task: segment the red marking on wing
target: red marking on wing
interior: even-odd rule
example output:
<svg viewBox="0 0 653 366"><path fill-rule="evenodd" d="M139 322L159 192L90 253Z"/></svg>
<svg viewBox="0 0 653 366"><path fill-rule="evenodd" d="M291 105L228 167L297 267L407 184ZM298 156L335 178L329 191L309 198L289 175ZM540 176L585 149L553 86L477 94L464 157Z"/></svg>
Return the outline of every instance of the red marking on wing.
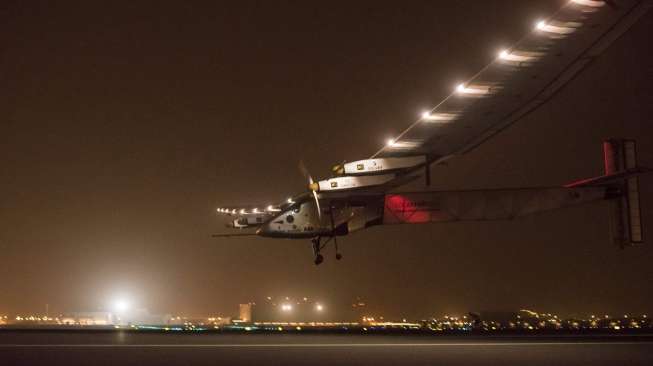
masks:
<svg viewBox="0 0 653 366"><path fill-rule="evenodd" d="M431 221L431 212L418 207L415 203L408 198L402 195L397 194L395 195L386 195L385 204L384 216L390 215L394 216L395 220L399 222L410 223L425 223Z"/></svg>

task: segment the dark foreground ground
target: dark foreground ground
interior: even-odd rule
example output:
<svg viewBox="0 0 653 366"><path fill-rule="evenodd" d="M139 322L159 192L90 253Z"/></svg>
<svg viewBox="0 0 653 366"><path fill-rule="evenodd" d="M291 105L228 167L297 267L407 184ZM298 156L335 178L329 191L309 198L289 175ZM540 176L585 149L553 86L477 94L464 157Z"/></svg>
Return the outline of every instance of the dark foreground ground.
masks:
<svg viewBox="0 0 653 366"><path fill-rule="evenodd" d="M182 333L152 333L120 331L34 331L4 330L0 332L0 365L233 365L477 365L529 365L653 365L653 336L640 335L636 336L463 336L324 334L204 334Z"/></svg>

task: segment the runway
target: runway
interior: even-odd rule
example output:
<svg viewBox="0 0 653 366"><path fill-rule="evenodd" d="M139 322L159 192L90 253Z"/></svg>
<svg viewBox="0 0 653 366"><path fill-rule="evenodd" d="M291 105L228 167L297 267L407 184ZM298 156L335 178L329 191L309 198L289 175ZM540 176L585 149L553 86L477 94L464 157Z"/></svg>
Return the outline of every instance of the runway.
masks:
<svg viewBox="0 0 653 366"><path fill-rule="evenodd" d="M56 364L79 365L250 365L254 364L275 365L362 365L366 364L379 365L481 365L492 364L511 365L653 365L653 338L641 337L526 337L453 337L398 335L334 335L297 334L180 334L117 332L20 332L2 331L0 335L0 363L10 365L49 365Z"/></svg>

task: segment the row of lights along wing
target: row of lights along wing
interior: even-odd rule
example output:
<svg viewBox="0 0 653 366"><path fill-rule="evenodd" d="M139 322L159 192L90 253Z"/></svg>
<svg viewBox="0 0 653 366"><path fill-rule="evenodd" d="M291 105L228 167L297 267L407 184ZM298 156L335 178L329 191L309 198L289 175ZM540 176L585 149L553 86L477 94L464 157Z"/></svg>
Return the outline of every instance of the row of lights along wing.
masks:
<svg viewBox="0 0 653 366"><path fill-rule="evenodd" d="M234 214L249 214L247 213L257 214L267 212L279 212L280 208L270 205L264 210L260 210L257 208L252 209L251 212L246 211L248 210L242 209L239 210L237 209L217 208L217 212L221 213Z"/></svg>
<svg viewBox="0 0 653 366"><path fill-rule="evenodd" d="M535 29L536 31L552 33L565 34L573 32L574 28L558 25L550 24L543 20L536 22ZM503 61L522 62L531 60L534 56L531 54L525 53L513 52L507 49L504 49L498 52L498 59ZM421 119L425 121L452 121L457 115L449 113L432 113L434 109L422 112ZM489 88L476 88L468 86L466 83L460 83L455 87L455 92L462 95L477 94L486 94L490 92ZM605 1L593 0L571 0L572 3L595 8L605 5ZM236 213L245 214L249 213L244 209L236 209L218 208L217 211L221 213L238 214ZM389 148L397 146L397 139L389 138L386 144ZM270 205L264 210L268 212L279 212L279 208ZM258 208L254 208L251 213L255 214L262 213ZM289 197L286 203L291 204L295 202Z"/></svg>
<svg viewBox="0 0 653 366"><path fill-rule="evenodd" d="M281 209L272 205L268 205L263 212L257 208L253 208L251 212L249 212L245 209L239 209L241 210L236 209L222 208L217 208L216 211L220 213L233 214L249 214L247 213L257 214L267 212L277 212L281 211ZM288 198L286 202L289 204L293 204L294 202L292 198Z"/></svg>
<svg viewBox="0 0 653 366"><path fill-rule="evenodd" d="M535 29L536 31L552 33L565 34L573 32L574 28L550 24L543 20L536 22ZM504 49L498 52L498 60L520 62L531 60L534 57L525 53L521 54L517 52L512 52L508 49ZM489 92L489 88L476 88L470 87L465 83L459 83L455 89L456 93L464 95L475 94L485 94ZM432 111L424 111L420 118L425 121L447 121L452 120L455 116L450 114L440 113L432 113ZM605 1L591 0L571 0L571 2L580 5L597 8L605 5ZM389 147L397 147L397 139L389 138L386 144Z"/></svg>

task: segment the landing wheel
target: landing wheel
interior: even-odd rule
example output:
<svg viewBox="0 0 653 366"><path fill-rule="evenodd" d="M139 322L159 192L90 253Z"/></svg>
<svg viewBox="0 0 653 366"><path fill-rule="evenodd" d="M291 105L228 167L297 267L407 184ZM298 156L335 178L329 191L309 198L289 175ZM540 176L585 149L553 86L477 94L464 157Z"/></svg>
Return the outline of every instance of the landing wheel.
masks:
<svg viewBox="0 0 653 366"><path fill-rule="evenodd" d="M336 260L340 260L342 259L342 255L340 253L336 253Z"/></svg>
<svg viewBox="0 0 653 366"><path fill-rule="evenodd" d="M319 255L321 248L320 240L321 238L319 237L317 237L311 240L312 244L313 253L315 256Z"/></svg>
<svg viewBox="0 0 653 366"><path fill-rule="evenodd" d="M314 261L315 265L318 265L322 263L324 259L322 255L321 254L317 254Z"/></svg>

